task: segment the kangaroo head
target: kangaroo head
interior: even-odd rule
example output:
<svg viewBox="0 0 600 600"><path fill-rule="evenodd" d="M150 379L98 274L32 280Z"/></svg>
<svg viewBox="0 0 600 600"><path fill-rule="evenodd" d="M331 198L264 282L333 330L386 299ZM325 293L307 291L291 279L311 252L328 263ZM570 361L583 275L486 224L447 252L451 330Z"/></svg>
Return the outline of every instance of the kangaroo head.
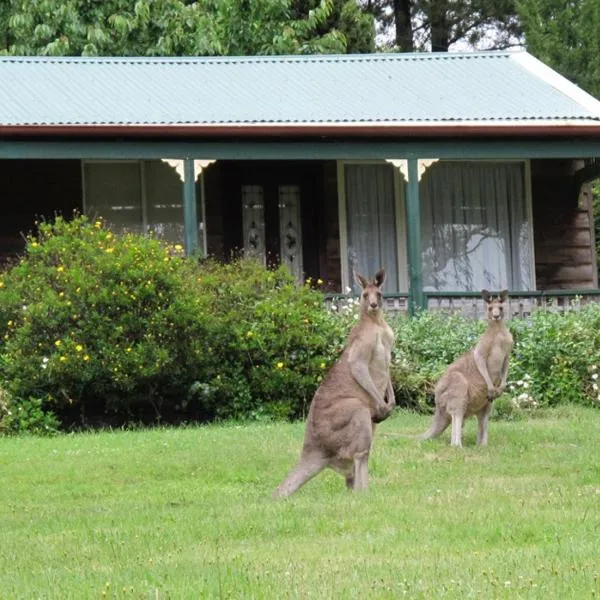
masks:
<svg viewBox="0 0 600 600"><path fill-rule="evenodd" d="M494 297L491 293L486 290L482 290L481 292L483 299L487 306L487 318L491 321L501 321L504 317L504 304L508 297L508 290L503 290L498 296Z"/></svg>
<svg viewBox="0 0 600 600"><path fill-rule="evenodd" d="M375 275L371 282L358 272L355 272L355 281L362 288L361 299L361 311L371 314L377 314L382 307L382 297L381 288L385 279L385 269L380 269Z"/></svg>

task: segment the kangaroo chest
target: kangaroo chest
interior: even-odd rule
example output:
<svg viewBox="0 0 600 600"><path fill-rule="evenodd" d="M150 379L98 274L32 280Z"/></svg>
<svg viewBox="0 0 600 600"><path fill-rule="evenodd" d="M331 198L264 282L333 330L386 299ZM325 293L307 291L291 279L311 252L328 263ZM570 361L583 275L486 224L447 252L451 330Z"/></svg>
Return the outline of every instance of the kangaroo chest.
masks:
<svg viewBox="0 0 600 600"><path fill-rule="evenodd" d="M371 356L370 371L373 379L380 378L384 380L386 385L388 376L391 359L391 352L394 340L394 334L390 327L385 324L377 330L374 341L373 351Z"/></svg>
<svg viewBox="0 0 600 600"><path fill-rule="evenodd" d="M496 333L490 346L487 361L487 365L490 376L494 381L500 378L503 368L504 363L512 350L513 340L510 332L506 331Z"/></svg>

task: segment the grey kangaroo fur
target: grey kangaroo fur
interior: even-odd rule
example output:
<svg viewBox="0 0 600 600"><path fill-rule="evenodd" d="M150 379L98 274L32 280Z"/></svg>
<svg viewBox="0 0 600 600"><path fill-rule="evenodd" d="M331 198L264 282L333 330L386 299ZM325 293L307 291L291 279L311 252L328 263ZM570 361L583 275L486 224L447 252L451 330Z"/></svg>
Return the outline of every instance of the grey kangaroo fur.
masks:
<svg viewBox="0 0 600 600"><path fill-rule="evenodd" d="M328 373L314 395L307 418L304 442L300 460L274 493L274 497L287 497L327 466L344 475L348 489L359 490L368 488L368 461L376 423L383 421L390 415L395 406L395 398L389 371L394 335L383 316L381 288L385 278L385 271L381 268L371 282L356 272L355 279L362 289L360 304L360 319L350 333L344 351Z"/></svg>
<svg viewBox="0 0 600 600"><path fill-rule="evenodd" d="M499 297L495 298L486 290L482 290L482 296L487 306L488 328L478 341L475 347L458 358L447 368L435 387L435 400L436 408L431 427L419 438L423 440L438 437L452 422L451 446L462 447L462 427L465 419L475 414L478 419L477 445L486 445L488 441L488 422L492 407L492 401L504 392L507 382L509 359L513 346L513 339L504 319L504 305L508 297L507 290L502 291Z"/></svg>

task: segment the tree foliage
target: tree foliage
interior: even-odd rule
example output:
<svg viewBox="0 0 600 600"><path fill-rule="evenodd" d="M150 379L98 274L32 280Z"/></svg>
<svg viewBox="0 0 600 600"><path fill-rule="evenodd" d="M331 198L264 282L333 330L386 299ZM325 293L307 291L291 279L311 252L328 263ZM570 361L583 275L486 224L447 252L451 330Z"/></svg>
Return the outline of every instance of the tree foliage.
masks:
<svg viewBox="0 0 600 600"><path fill-rule="evenodd" d="M600 98L600 63L597 59L600 55L600 3L596 0L518 0L518 7L522 22L525 41L528 50L538 58L590 93Z"/></svg>
<svg viewBox="0 0 600 600"><path fill-rule="evenodd" d="M80 55L109 56L194 55L235 55L323 53L372 50L374 43L374 26L371 17L361 13L353 0L137 0L133 2L124 0L9 0L0 6L0 52L13 55Z"/></svg>
<svg viewBox="0 0 600 600"><path fill-rule="evenodd" d="M505 49L519 42L520 25L514 0L361 0L362 7L375 16L379 25L379 31L389 49L407 52L428 50L439 51L448 51L454 46L478 47L488 49Z"/></svg>

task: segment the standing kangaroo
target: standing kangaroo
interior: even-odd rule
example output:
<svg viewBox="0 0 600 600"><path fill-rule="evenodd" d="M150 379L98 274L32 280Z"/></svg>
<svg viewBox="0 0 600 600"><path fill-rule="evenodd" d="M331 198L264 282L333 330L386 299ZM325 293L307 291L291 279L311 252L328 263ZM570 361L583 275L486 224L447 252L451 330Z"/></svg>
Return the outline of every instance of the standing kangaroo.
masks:
<svg viewBox="0 0 600 600"><path fill-rule="evenodd" d="M436 410L430 429L419 437L423 440L439 436L452 422L451 446L462 446L462 428L464 420L475 413L478 418L478 429L477 444L486 445L488 440L488 422L492 407L492 401L503 393L507 384L509 357L513 347L513 338L506 326L504 318L504 305L508 296L507 290L502 291L499 297L493 298L487 290L482 290L482 296L487 307L488 328L478 341L474 348L459 357L446 370L435 387L435 398Z"/></svg>
<svg viewBox="0 0 600 600"><path fill-rule="evenodd" d="M383 317L381 287L385 278L385 271L380 269L371 283L359 273L355 273L355 279L362 289L360 304L360 319L350 333L344 350L315 393L308 414L303 448L299 462L273 494L277 497L285 497L290 495L311 478L328 466L344 476L349 489L358 490L368 488L368 462L375 426L389 416L395 406L395 398L389 371L394 335L392 330Z"/></svg>

